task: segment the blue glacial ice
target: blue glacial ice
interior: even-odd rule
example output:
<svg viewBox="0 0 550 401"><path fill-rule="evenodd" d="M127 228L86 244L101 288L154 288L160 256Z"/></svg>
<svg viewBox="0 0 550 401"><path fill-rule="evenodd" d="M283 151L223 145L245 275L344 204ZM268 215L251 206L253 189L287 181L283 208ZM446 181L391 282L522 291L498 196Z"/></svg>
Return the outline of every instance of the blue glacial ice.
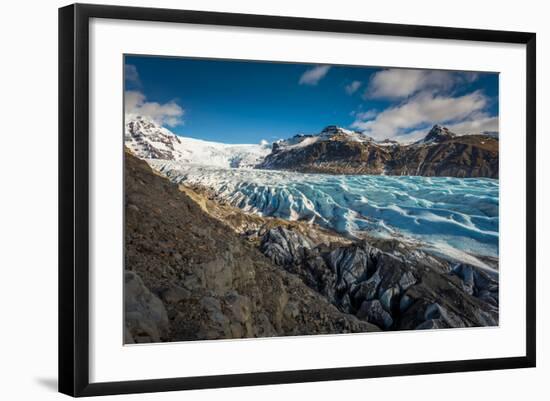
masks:
<svg viewBox="0 0 550 401"><path fill-rule="evenodd" d="M359 237L364 232L381 237L398 237L416 242L432 250L459 260L472 255L498 257L499 229L499 182L495 179L435 177L307 174L280 171L232 169L193 165L161 161L150 161L153 167L175 182L212 188L218 198L247 212L293 220L305 220L351 237Z"/></svg>

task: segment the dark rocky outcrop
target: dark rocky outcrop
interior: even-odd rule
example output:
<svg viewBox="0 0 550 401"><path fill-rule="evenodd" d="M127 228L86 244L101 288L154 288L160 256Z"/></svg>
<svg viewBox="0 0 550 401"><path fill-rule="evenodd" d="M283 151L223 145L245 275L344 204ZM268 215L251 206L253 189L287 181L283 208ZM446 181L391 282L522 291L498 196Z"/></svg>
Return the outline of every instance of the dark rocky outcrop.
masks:
<svg viewBox="0 0 550 401"><path fill-rule="evenodd" d="M396 330L434 328L487 326L498 325L498 273L488 273L477 267L463 264L456 265L414 249L404 248L392 248L391 253L375 247L364 241L348 245L328 245L312 246L311 241L290 229L278 227L267 232L262 238L260 250L275 263L301 278L305 283L328 299L343 312L353 314L385 329Z"/></svg>
<svg viewBox="0 0 550 401"><path fill-rule="evenodd" d="M499 152L499 141L497 136L488 134L457 136L446 128L436 125L428 133L425 138L413 144L403 145L393 141L385 141L377 142L367 137L341 129L328 127L313 140L311 136L296 137L289 141L274 144L272 151L257 168L289 170L310 173L349 174L377 174L427 176L477 177L499 178L498 156Z"/></svg>

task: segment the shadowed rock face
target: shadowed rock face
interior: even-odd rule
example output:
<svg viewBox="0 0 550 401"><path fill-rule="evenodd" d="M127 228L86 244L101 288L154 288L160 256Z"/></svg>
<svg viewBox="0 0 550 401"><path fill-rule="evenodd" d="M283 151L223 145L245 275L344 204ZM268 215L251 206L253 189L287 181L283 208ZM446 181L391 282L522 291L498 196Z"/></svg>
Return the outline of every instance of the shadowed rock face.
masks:
<svg viewBox="0 0 550 401"><path fill-rule="evenodd" d="M441 142L423 146L413 145L406 147L394 147L392 154L392 159L388 166L388 173L392 175L450 176L463 178L470 177L477 177L498 178L499 174L498 155L498 142L495 138L478 135L472 135L446 139Z"/></svg>
<svg viewBox="0 0 550 401"><path fill-rule="evenodd" d="M393 248L391 254L372 246L367 241L346 245L312 246L306 237L287 228L279 227L270 230L262 238L260 250L276 264L297 275L309 286L317 291L344 312L352 314L388 330L491 326L498 325L498 273L489 273L469 265L449 263L414 249L402 248Z"/></svg>
<svg viewBox="0 0 550 401"><path fill-rule="evenodd" d="M275 143L272 151L257 168L288 170L311 173L348 174L372 174L405 175L499 178L498 158L499 152L499 140L492 135L475 135L457 136L445 128L435 125L423 140L409 145L402 145L395 142L378 142L371 140L358 140L345 131L328 135L322 133L316 141L300 138L304 146L285 146Z"/></svg>
<svg viewBox="0 0 550 401"><path fill-rule="evenodd" d="M300 277L289 273L272 262L259 251L256 246L240 236L227 225L209 215L194 201L179 190L177 186L154 173L146 164L127 153L125 157L125 288L125 343L146 342L337 333L377 331L377 326L338 309L327 299L304 283Z"/></svg>
<svg viewBox="0 0 550 401"><path fill-rule="evenodd" d="M150 292L138 275L134 272L126 271L124 279L125 285L125 318L126 322L125 331L125 340L127 343L142 342L157 342L168 335L169 325L166 309L161 301L157 296Z"/></svg>

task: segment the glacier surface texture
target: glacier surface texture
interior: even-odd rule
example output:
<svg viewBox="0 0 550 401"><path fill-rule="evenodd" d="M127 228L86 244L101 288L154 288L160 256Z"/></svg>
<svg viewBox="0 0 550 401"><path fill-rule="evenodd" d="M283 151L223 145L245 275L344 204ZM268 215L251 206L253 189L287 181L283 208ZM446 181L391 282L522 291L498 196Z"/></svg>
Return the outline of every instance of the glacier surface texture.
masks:
<svg viewBox="0 0 550 401"><path fill-rule="evenodd" d="M463 262L484 265L479 256L498 257L499 229L499 187L498 180L483 178L465 178L398 176L306 174L282 171L223 168L158 160L148 160L152 167L165 175L174 182L189 185L198 185L213 190L218 199L247 212L293 220L305 220L351 237L360 237L362 233L385 238L399 238L416 244L431 251Z"/></svg>

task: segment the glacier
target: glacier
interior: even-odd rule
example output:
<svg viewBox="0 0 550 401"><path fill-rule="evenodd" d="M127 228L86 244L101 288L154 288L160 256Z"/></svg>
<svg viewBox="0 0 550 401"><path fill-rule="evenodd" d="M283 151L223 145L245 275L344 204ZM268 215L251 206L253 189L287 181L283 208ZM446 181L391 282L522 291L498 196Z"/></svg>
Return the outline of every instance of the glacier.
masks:
<svg viewBox="0 0 550 401"><path fill-rule="evenodd" d="M214 192L217 199L249 213L314 223L352 238L360 238L364 233L383 238L396 238L416 244L423 249L447 258L488 268L482 257L498 258L499 230L499 180L484 178L466 178L403 176L305 174L286 171L240 169L201 165L154 159L148 159L148 164L175 183L208 188Z"/></svg>

